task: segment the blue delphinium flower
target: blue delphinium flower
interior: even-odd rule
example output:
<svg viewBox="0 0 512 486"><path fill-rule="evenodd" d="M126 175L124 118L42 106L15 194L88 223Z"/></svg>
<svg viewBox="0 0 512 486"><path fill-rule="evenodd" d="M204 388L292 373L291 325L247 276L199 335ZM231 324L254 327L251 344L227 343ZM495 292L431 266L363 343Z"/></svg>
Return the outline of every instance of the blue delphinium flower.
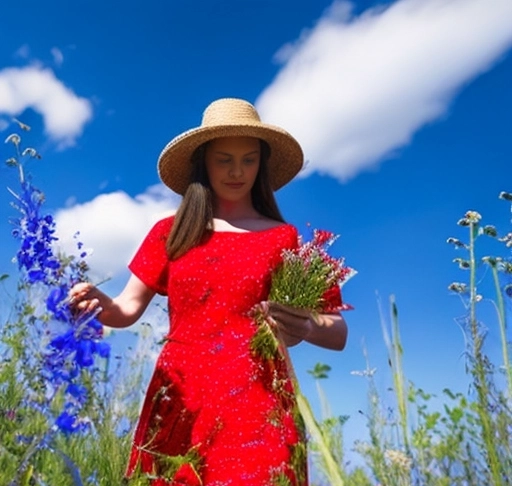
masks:
<svg viewBox="0 0 512 486"><path fill-rule="evenodd" d="M86 279L88 267L85 261L87 255L80 241L77 246L80 253L80 257L59 255L55 250L56 235L56 226L54 218L49 214L43 214L44 194L30 182L24 173L23 160L26 156L39 158L34 149L27 149L20 154L21 138L15 133L5 140L15 145L17 157L8 160L8 165L18 168L20 179L20 192L10 191L14 198L13 206L19 211L19 217L12 220L13 228L12 234L20 243L16 256L22 287L33 291L37 288L38 296L43 295L44 309L44 317L33 315L27 317L32 321L40 324L45 330L39 333L47 339L41 343L40 362L41 375L46 384L47 412L51 409L50 403L59 391L63 390L65 400L60 413L53 418L55 427L66 434L86 430L87 419L80 416L81 409L87 402L88 390L81 382L83 376L82 371L93 368L96 357L109 358L110 346L103 341L101 324L97 321L95 313L74 315L69 306L68 292L75 283Z"/></svg>
<svg viewBox="0 0 512 486"><path fill-rule="evenodd" d="M22 272L26 272L27 279L29 283L43 282L49 285L59 280L59 273L62 265L52 248L53 242L58 239L54 236L55 230L55 223L51 215L40 215L41 206L44 202L44 195L28 181L24 180L21 183L21 191L19 195L15 195L17 202L16 207L21 213L21 217L13 221L14 227L13 236L20 240L20 248L16 255L19 268Z"/></svg>
<svg viewBox="0 0 512 486"><path fill-rule="evenodd" d="M71 316L69 309L65 304L67 298L67 294L68 288L64 285L59 285L61 286L56 286L51 289L46 300L46 307L53 315L57 320L62 321L67 321Z"/></svg>

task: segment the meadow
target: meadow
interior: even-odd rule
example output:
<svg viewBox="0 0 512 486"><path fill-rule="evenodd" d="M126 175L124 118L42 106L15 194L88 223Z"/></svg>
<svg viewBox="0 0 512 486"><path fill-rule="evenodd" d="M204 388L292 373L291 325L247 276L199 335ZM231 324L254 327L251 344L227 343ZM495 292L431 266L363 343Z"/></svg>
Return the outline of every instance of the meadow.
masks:
<svg viewBox="0 0 512 486"><path fill-rule="evenodd" d="M150 477L140 474L129 481L122 479L145 384L148 356L160 346L150 323L141 323L136 342L123 356L114 353L95 315L70 313L67 293L72 284L88 277L87 254L78 236L75 255L60 254L55 248L55 223L51 214L45 212L43 192L34 185L29 174L30 162L40 157L35 149L23 147L22 137L30 128L19 122L19 132L6 137L14 155L5 162L19 173L19 188L11 188L13 236L19 243L17 275L0 275L0 281L16 290L5 295L10 311L0 324L0 486L85 486L125 484L131 486L150 485ZM368 397L366 415L368 440L346 445L343 439L343 427L348 417L316 416L307 398L299 392L297 398L308 432L313 485L380 486L426 485L431 486L501 486L512 484L512 372L507 325L507 308L512 297L512 232L484 224L478 211L469 211L456 223L467 231L465 240L447 237L447 243L456 248L454 263L460 267L461 281L448 284L451 291L460 295L465 314L460 323L466 338L465 363L471 386L466 394L444 390L440 406L430 393L408 380L402 365L403 350L396 303L390 298L390 326L382 317L383 343L388 353L392 400L376 387L370 363L363 373L367 383ZM486 353L485 340L489 328L500 335L502 356L492 358ZM319 363L310 372L318 386L320 402L325 402L321 382L329 378L329 366ZM488 313L481 317L481 304L484 299L494 302L495 313L490 323ZM482 255L482 241L495 241L496 255ZM346 458L348 450L362 458L364 466L351 467ZM504 192L498 195L506 212L512 203L512 194ZM168 467L177 469L186 458L177 458ZM321 403L321 410L328 410L328 403ZM489 295L481 295L480 288L485 288Z"/></svg>

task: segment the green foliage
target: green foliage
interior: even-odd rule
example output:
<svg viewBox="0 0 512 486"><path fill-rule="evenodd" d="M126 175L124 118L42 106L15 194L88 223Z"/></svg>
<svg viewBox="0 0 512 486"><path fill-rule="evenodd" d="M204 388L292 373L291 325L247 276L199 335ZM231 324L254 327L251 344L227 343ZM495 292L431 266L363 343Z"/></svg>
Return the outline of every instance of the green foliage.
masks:
<svg viewBox="0 0 512 486"><path fill-rule="evenodd" d="M260 356L266 360L272 360L278 356L280 344L275 331L272 326L272 322L266 317L262 311L256 310L254 318L257 326L256 332L252 338L250 344L252 353L256 356Z"/></svg>
<svg viewBox="0 0 512 486"><path fill-rule="evenodd" d="M88 376L85 382L91 394L85 409L90 425L89 432L66 435L49 428L45 412L34 407L39 402L27 396L28 383L37 381L37 370L26 369L24 360L27 331L19 322L5 324L1 329L0 395L0 486L43 484L57 484L61 486L75 486L79 484L104 486L121 483L130 451L133 430L139 411L142 373L132 373L132 369L140 369L141 361L147 358L136 352L110 371L101 370ZM57 408L61 405L58 396L53 406ZM145 484L139 481L133 484Z"/></svg>
<svg viewBox="0 0 512 486"><path fill-rule="evenodd" d="M322 418L315 417L309 403L297 387L297 403L310 436L309 451L317 473L331 486L482 486L504 486L512 483L512 378L507 331L506 299L510 297L512 265L508 257L512 243L512 232L501 236L494 226L481 224L481 215L469 210L457 223L468 231L467 241L449 237L448 242L465 254L454 259L468 281L451 283L448 289L460 295L467 310L463 328L468 346L466 350L468 375L471 382L471 394L443 390L442 397L436 397L406 379L402 361L405 349L401 343L397 305L393 297L390 301L390 327L381 313L381 321L391 374L393 403L385 403L378 391L366 352L367 369L361 373L368 382L368 407L365 413L369 440L355 442L352 447L366 465L351 467L346 460L343 427L349 417L332 417L319 382L329 377L330 366L319 362L309 372L316 381L322 409ZM147 348L154 345L150 326L142 324L137 348L127 356L116 357L117 365L107 361L80 372L80 381L88 391L83 410L89 425L84 432L65 434L48 421L64 405L64 391L59 391L48 401L41 356L46 316L41 310L41 296L37 287L20 281L17 290L20 298L12 303L11 314L0 330L0 486L56 485L61 486L109 486L118 484L149 486L152 478L139 472L130 480L123 480L134 426L139 410L144 368L148 355ZM324 291L325 268L314 254L310 260L314 270L318 268L318 279L305 278L303 264L288 266L286 278L278 273L274 287L282 289L291 281L294 288L284 289L286 295L295 295L298 300L288 304L313 308ZM483 276L478 273L487 268L494 294L490 298L495 304L498 330L501 341L502 363L496 367L485 351L486 329L479 317ZM255 316L259 329L251 345L256 354L273 360L279 350L279 343L268 321L263 314ZM171 476L182 464L190 464L195 472L201 468L198 454L192 451L185 456L162 458L162 465ZM502 246L505 256L478 256L479 238L489 239ZM302 445L291 452L299 463L307 452ZM274 477L276 485L287 485L290 481L283 475ZM9 136L19 154L20 136ZM512 194L503 192L499 199L512 203ZM62 265L70 265L73 261L61 255ZM18 168L24 177L15 157L7 163ZM304 295L314 297L314 302L303 302ZM0 275L0 282L5 282L8 275Z"/></svg>
<svg viewBox="0 0 512 486"><path fill-rule="evenodd" d="M328 372L331 371L331 367L329 365L322 363L317 363L313 369L314 370L308 370L308 373L312 374L315 379L323 379L328 378Z"/></svg>
<svg viewBox="0 0 512 486"><path fill-rule="evenodd" d="M447 240L459 251L465 251L466 255L455 258L454 262L464 271L469 281L451 283L448 288L462 297L467 314L461 323L467 340L467 369L471 383L471 393L467 395L444 389L442 397L436 397L407 381L402 365L403 348L400 338L397 305L392 297L390 301L391 315L391 334L381 312L382 327L392 376L394 403L384 403L374 382L374 370L368 365L365 371L356 373L366 377L368 384L368 409L366 415L369 440L355 442L353 450L365 460L366 468L355 468L351 473L343 462L343 454L339 454L342 432L339 427L332 427L335 421L315 421L320 439L314 436L309 448L323 456L322 447L328 447L330 457L336 457L339 467L333 475L327 464L321 460L316 462L328 484L336 484L340 477L344 484L351 486L377 484L389 486L479 486L483 485L502 486L511 484L512 472L512 369L510 362L505 299L512 297L510 278L512 271L509 252L512 247L512 232L501 236L494 226L481 224L481 215L475 211L469 211L457 223L468 230L468 242L452 237ZM502 346L502 365L496 367L485 351L485 341L488 330L479 319L480 304L484 299L482 292L485 276L492 279L494 296L486 297L495 303L498 328ZM505 256L478 256L477 240L482 237L491 239L500 244ZM311 373L317 380L325 377L322 365L317 365ZM499 198L512 203L512 193L500 193ZM491 272L480 274L487 267Z"/></svg>

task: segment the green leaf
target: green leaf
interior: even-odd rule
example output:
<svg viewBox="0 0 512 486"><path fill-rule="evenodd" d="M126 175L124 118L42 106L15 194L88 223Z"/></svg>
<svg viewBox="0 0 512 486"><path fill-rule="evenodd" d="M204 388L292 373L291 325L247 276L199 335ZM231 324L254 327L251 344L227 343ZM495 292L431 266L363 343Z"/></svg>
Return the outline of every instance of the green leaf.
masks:
<svg viewBox="0 0 512 486"><path fill-rule="evenodd" d="M308 370L308 374L309 373L316 379L323 379L328 378L328 372L331 371L331 367L329 365L321 363L317 363L312 370Z"/></svg>

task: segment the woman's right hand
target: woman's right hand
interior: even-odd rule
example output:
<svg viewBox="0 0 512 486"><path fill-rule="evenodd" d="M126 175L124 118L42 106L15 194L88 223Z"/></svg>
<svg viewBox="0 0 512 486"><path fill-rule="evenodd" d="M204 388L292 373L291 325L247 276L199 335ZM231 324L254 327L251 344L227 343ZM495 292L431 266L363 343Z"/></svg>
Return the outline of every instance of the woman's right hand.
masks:
<svg viewBox="0 0 512 486"><path fill-rule="evenodd" d="M81 282L74 285L69 292L69 304L73 312L79 314L90 313L94 312L98 313L102 311L102 307L101 302L106 298L105 294L97 289L94 285L88 282Z"/></svg>
<svg viewBox="0 0 512 486"><path fill-rule="evenodd" d="M142 314L155 294L155 291L148 287L140 280L136 276L132 275L123 290L118 296L111 298L92 284L85 282L74 285L69 292L70 306L73 311L80 315L92 312L96 313L100 322L104 325L116 328L123 328L132 325Z"/></svg>

